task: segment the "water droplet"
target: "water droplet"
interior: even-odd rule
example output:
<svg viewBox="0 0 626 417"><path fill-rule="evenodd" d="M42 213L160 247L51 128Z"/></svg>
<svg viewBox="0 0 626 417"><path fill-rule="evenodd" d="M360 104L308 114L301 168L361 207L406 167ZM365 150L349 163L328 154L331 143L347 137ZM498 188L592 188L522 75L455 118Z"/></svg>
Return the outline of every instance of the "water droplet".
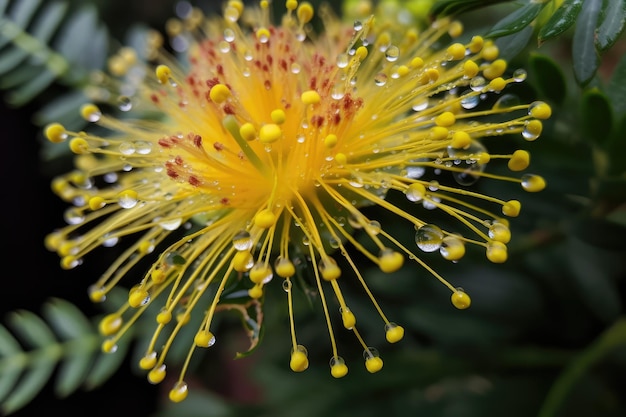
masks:
<svg viewBox="0 0 626 417"><path fill-rule="evenodd" d="M433 252L439 250L441 246L444 237L444 233L438 226L431 224L425 224L418 229L415 236L415 241L419 249L425 252Z"/></svg>
<svg viewBox="0 0 626 417"><path fill-rule="evenodd" d="M413 111L417 112L422 111L428 108L429 104L429 100L426 96L413 103L412 108Z"/></svg>
<svg viewBox="0 0 626 417"><path fill-rule="evenodd" d="M535 140L540 136L537 129L529 129L528 124L528 122L526 122L525 126L522 132L522 134L523 138L529 141Z"/></svg>
<svg viewBox="0 0 626 417"><path fill-rule="evenodd" d="M132 101L130 97L126 96L120 96L117 101L118 103L118 108L122 111L126 112L132 109Z"/></svg>
<svg viewBox="0 0 626 417"><path fill-rule="evenodd" d="M293 62L295 63L292 63L290 69L293 74L297 74L300 73L301 69L301 66L297 63Z"/></svg>
<svg viewBox="0 0 626 417"><path fill-rule="evenodd" d="M400 51L398 47L394 45L390 45L385 51L385 57L388 62L395 62L398 58L400 54Z"/></svg>
<svg viewBox="0 0 626 417"><path fill-rule="evenodd" d="M357 20L355 20L353 26L354 30L357 31L361 31L363 29L363 25L361 21Z"/></svg>
<svg viewBox="0 0 626 417"><path fill-rule="evenodd" d="M343 98L345 94L344 91L344 87L342 83L338 83L336 84L335 84L331 92L331 97L335 100L339 100Z"/></svg>
<svg viewBox="0 0 626 417"><path fill-rule="evenodd" d="M102 246L105 247L112 247L116 245L119 241L119 237L115 236L111 237L107 233L103 238Z"/></svg>
<svg viewBox="0 0 626 417"><path fill-rule="evenodd" d="M228 28L226 29L225 29L223 34L224 36L224 40L230 43L231 41L232 43L235 39L235 33L232 29Z"/></svg>
<svg viewBox="0 0 626 417"><path fill-rule="evenodd" d="M336 239L334 237L330 237L328 241L330 247L334 249L336 249L340 247L340 242Z"/></svg>
<svg viewBox="0 0 626 417"><path fill-rule="evenodd" d="M337 62L336 60L337 66L337 67L342 68L346 68L348 65L350 58L347 53L342 53L337 56Z"/></svg>
<svg viewBox="0 0 626 417"><path fill-rule="evenodd" d="M472 109L476 107L480 102L480 98L478 95L472 94L472 90L469 90L462 94L460 103L463 108L466 109Z"/></svg>
<svg viewBox="0 0 626 417"><path fill-rule="evenodd" d="M179 228L182 222L182 218L175 218L171 219L163 220L159 222L159 226L165 230L171 231L175 230Z"/></svg>
<svg viewBox="0 0 626 417"><path fill-rule="evenodd" d="M516 69L513 74L513 78L516 82L520 82L524 81L527 77L527 73L526 70L522 69Z"/></svg>
<svg viewBox="0 0 626 417"><path fill-rule="evenodd" d="M119 152L123 154L124 155L131 155L135 153L135 148L133 143L129 142L124 142L120 144L118 148Z"/></svg>
<svg viewBox="0 0 626 417"><path fill-rule="evenodd" d="M374 220L371 220L365 227L366 231L370 234L375 235L379 234L381 230L381 225L378 221Z"/></svg>
<svg viewBox="0 0 626 417"><path fill-rule="evenodd" d="M118 204L123 208L128 209L132 208L136 206L139 200L135 197L126 193L123 193L118 199Z"/></svg>
<svg viewBox="0 0 626 417"><path fill-rule="evenodd" d="M494 104L492 108L494 110L504 109L512 107L521 104L518 96L511 94L503 94Z"/></svg>
<svg viewBox="0 0 626 417"><path fill-rule="evenodd" d="M287 279L282 282L283 291L288 292L291 290L292 285L290 280L288 279Z"/></svg>
<svg viewBox="0 0 626 417"><path fill-rule="evenodd" d="M482 90L485 86L487 83L485 79L481 76L476 76L470 80L470 88L474 91L478 92Z"/></svg>
<svg viewBox="0 0 626 417"><path fill-rule="evenodd" d="M383 86L386 84L387 80L387 75L383 73L379 73L374 77L374 81L377 86Z"/></svg>
<svg viewBox="0 0 626 417"><path fill-rule="evenodd" d="M85 219L84 215L77 208L71 207L66 210L64 214L64 218L67 223L71 225L74 225L82 223Z"/></svg>
<svg viewBox="0 0 626 417"><path fill-rule="evenodd" d="M439 182L435 180L433 180L429 182L428 189L431 191L437 191L439 188Z"/></svg>
<svg viewBox="0 0 626 417"><path fill-rule="evenodd" d="M249 250L252 248L253 242L249 232L245 230L241 230L234 236L232 241L234 248L240 251Z"/></svg>
<svg viewBox="0 0 626 417"><path fill-rule="evenodd" d="M147 141L140 140L135 142L134 143L135 150L137 154L146 155L151 153L152 149L152 143L151 143Z"/></svg>
<svg viewBox="0 0 626 417"><path fill-rule="evenodd" d="M218 49L223 53L228 53L230 50L230 44L226 41L220 41L218 44Z"/></svg>
<svg viewBox="0 0 626 417"><path fill-rule="evenodd" d="M412 167L407 167L405 177L412 179L418 179L422 177L425 173L425 168L417 166L410 166Z"/></svg>

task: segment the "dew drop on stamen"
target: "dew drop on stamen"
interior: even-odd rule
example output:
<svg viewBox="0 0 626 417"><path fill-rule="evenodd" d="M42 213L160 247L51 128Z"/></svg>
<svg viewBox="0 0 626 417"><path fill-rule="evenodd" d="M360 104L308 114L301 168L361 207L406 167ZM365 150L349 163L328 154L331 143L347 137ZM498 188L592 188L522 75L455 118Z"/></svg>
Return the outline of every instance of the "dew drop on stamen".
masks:
<svg viewBox="0 0 626 417"><path fill-rule="evenodd" d="M249 232L245 230L241 230L234 236L232 241L234 248L240 251L248 250L252 249L253 241Z"/></svg>
<svg viewBox="0 0 626 417"><path fill-rule="evenodd" d="M433 252L439 250L443 241L444 235L443 231L437 226L432 224L425 224L418 229L415 236L415 241L419 249L425 252Z"/></svg>
<svg viewBox="0 0 626 417"><path fill-rule="evenodd" d="M388 62L395 62L399 58L400 52L399 48L394 45L390 45L385 51L385 57Z"/></svg>
<svg viewBox="0 0 626 417"><path fill-rule="evenodd" d="M370 234L375 235L379 234L381 230L381 225L378 221L374 220L371 220L370 222L365 225L365 227L366 231Z"/></svg>
<svg viewBox="0 0 626 417"><path fill-rule="evenodd" d="M150 142L144 141L140 140L142 141L136 141L134 144L135 149L137 154L146 155L151 153L152 149L152 145Z"/></svg>
<svg viewBox="0 0 626 417"><path fill-rule="evenodd" d="M416 112L422 111L428 108L429 104L429 102L428 98L424 97L424 98L417 100L419 101L414 102L412 106L412 110Z"/></svg>
<svg viewBox="0 0 626 417"><path fill-rule="evenodd" d="M518 96L511 94L505 94L499 98L493 106L492 109L495 110L510 108L520 104L520 100Z"/></svg>
<svg viewBox="0 0 626 417"><path fill-rule="evenodd" d="M131 110L132 108L132 101L130 97L126 96L120 96L117 100L118 107L121 111L126 112Z"/></svg>
<svg viewBox="0 0 626 417"><path fill-rule="evenodd" d="M175 219L170 219L164 220L159 222L159 226L163 229L165 230L172 231L178 229L182 223L182 218L173 218Z"/></svg>
<svg viewBox="0 0 626 417"><path fill-rule="evenodd" d="M485 79L481 76L476 76L470 80L470 88L474 91L480 91L484 88L487 83Z"/></svg>
<svg viewBox="0 0 626 417"><path fill-rule="evenodd" d="M465 109L472 109L476 107L480 102L480 96L471 94L471 91L467 91L467 92L463 94L460 102L461 106Z"/></svg>
<svg viewBox="0 0 626 417"><path fill-rule="evenodd" d="M232 29L228 28L226 28L223 33L224 39L227 42L233 42L235 39L235 33Z"/></svg>
<svg viewBox="0 0 626 417"><path fill-rule="evenodd" d="M103 238L102 246L105 247L114 247L119 241L119 237L115 236L111 237L109 237L109 234L106 234Z"/></svg>
<svg viewBox="0 0 626 417"><path fill-rule="evenodd" d="M527 78L527 74L526 70L522 69L519 69L515 70L512 76L513 76L514 81L518 82L522 82L523 81Z"/></svg>
<svg viewBox="0 0 626 417"><path fill-rule="evenodd" d="M383 86L386 84L387 80L387 75L383 73L379 73L375 75L374 80L375 84L378 86Z"/></svg>
<svg viewBox="0 0 626 417"><path fill-rule="evenodd" d="M337 67L340 68L346 68L348 65L350 59L347 53L342 53L337 56Z"/></svg>
<svg viewBox="0 0 626 417"><path fill-rule="evenodd" d="M290 69L293 74L299 74L301 70L301 68L300 64L294 62L293 64L292 62Z"/></svg>
<svg viewBox="0 0 626 417"><path fill-rule="evenodd" d="M124 194L118 198L118 204L123 208L128 209L132 208L136 206L138 202L138 199L128 194Z"/></svg>
<svg viewBox="0 0 626 417"><path fill-rule="evenodd" d="M355 20L353 26L353 27L355 31L359 31L363 29L363 25L361 21Z"/></svg>
<svg viewBox="0 0 626 417"><path fill-rule="evenodd" d="M71 225L74 225L82 223L85 219L84 215L78 210L76 208L70 207L72 208L67 209L64 214L64 218L67 223Z"/></svg>
<svg viewBox="0 0 626 417"><path fill-rule="evenodd" d="M119 145L118 149L120 153L127 156L135 153L135 148L133 143L129 142L123 142Z"/></svg>

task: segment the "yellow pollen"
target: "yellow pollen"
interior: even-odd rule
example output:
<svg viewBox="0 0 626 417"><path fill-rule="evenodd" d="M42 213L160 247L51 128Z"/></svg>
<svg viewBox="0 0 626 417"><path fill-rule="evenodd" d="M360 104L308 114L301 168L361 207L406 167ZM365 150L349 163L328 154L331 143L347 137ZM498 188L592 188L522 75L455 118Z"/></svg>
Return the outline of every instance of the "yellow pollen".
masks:
<svg viewBox="0 0 626 417"><path fill-rule="evenodd" d="M113 353L116 351L117 347L114 340L110 339L106 340L102 343L101 350L105 353Z"/></svg>
<svg viewBox="0 0 626 417"><path fill-rule="evenodd" d="M419 57L416 57L411 60L410 66L417 69L421 68L424 64L424 63L423 59Z"/></svg>
<svg viewBox="0 0 626 417"><path fill-rule="evenodd" d="M463 31L463 24L459 21L452 21L449 28L448 33L452 38L456 38L462 35Z"/></svg>
<svg viewBox="0 0 626 417"><path fill-rule="evenodd" d="M385 333L386 340L390 343L396 343L401 340L404 336L404 328L401 326L395 324L389 323L391 324L387 325L387 329Z"/></svg>
<svg viewBox="0 0 626 417"><path fill-rule="evenodd" d="M252 266L253 259L252 254L248 251L238 251L234 256L232 261L233 269L238 272L245 272L249 270Z"/></svg>
<svg viewBox="0 0 626 417"><path fill-rule="evenodd" d="M343 153L337 153L334 158L338 165L342 166L346 164L347 162L347 156Z"/></svg>
<svg viewBox="0 0 626 417"><path fill-rule="evenodd" d="M508 168L512 171L521 171L525 169L529 166L530 160L530 155L527 151L523 150L518 150L513 153L511 158L508 163Z"/></svg>
<svg viewBox="0 0 626 417"><path fill-rule="evenodd" d="M64 126L59 123L53 123L48 125L45 129L45 135L47 139L51 142L55 143L59 143L65 141L68 136L64 127Z"/></svg>
<svg viewBox="0 0 626 417"><path fill-rule="evenodd" d="M149 292L142 288L134 288L129 292L128 303L130 307L137 308L142 306L146 304L147 300L149 300Z"/></svg>
<svg viewBox="0 0 626 417"><path fill-rule="evenodd" d="M471 304L471 297L461 290L456 290L451 296L451 301L455 308L462 310L469 308Z"/></svg>
<svg viewBox="0 0 626 417"><path fill-rule="evenodd" d="M268 277L272 275L272 271L271 267L261 263L261 264L256 265L250 270L249 275L250 280L256 284L260 284L264 282Z"/></svg>
<svg viewBox="0 0 626 417"><path fill-rule="evenodd" d="M272 120L275 124L282 124L284 123L286 119L286 115L283 109L276 109L271 112L270 116Z"/></svg>
<svg viewBox="0 0 626 417"><path fill-rule="evenodd" d="M116 313L106 315L100 322L99 325L99 333L105 336L109 336L114 334L120 329L123 322L122 317Z"/></svg>
<svg viewBox="0 0 626 417"><path fill-rule="evenodd" d="M447 48L447 54L451 60L461 60L465 55L465 47L463 44L459 43L454 43Z"/></svg>
<svg viewBox="0 0 626 417"><path fill-rule="evenodd" d="M486 256L488 260L494 263L504 263L507 259L508 255L507 254L507 248L505 244L501 242L497 241L492 241L487 245Z"/></svg>
<svg viewBox="0 0 626 417"><path fill-rule="evenodd" d="M384 253L379 257L379 267L382 272L389 273L395 272L403 266L404 262L404 256L399 252L387 249L382 252Z"/></svg>
<svg viewBox="0 0 626 417"><path fill-rule="evenodd" d="M154 284L159 284L164 282L166 278L166 274L163 270L159 269L154 269L151 273L150 277L151 277L152 282L156 283Z"/></svg>
<svg viewBox="0 0 626 417"><path fill-rule="evenodd" d="M209 93L210 98L215 104L220 104L226 101L230 97L231 93L228 87L223 84L215 84L211 89Z"/></svg>
<svg viewBox="0 0 626 417"><path fill-rule="evenodd" d="M154 368L148 373L147 377L149 382L153 384L157 384L161 382L162 382L166 375L166 369L165 365L161 365L160 367Z"/></svg>
<svg viewBox="0 0 626 417"><path fill-rule="evenodd" d="M295 273L295 266L289 259L280 257L275 264L275 271L277 275L283 278L287 278L292 277Z"/></svg>
<svg viewBox="0 0 626 417"><path fill-rule="evenodd" d="M474 53L478 53L483 47L484 43L484 39L480 36L473 36L471 40L468 49L469 47L470 52Z"/></svg>
<svg viewBox="0 0 626 417"><path fill-rule="evenodd" d="M304 92L301 94L301 100L305 105L309 105L318 104L321 100L320 94L313 90L309 90Z"/></svg>
<svg viewBox="0 0 626 417"><path fill-rule="evenodd" d="M451 236L447 236L442 240L442 244L440 252L444 259L452 261L456 261L462 258L465 254L465 246L463 242L459 239L455 237Z"/></svg>
<svg viewBox="0 0 626 417"><path fill-rule="evenodd" d="M383 366L383 362L381 358L377 356L373 356L375 357L369 357L367 358L365 363L367 371L371 373L375 373L381 370Z"/></svg>
<svg viewBox="0 0 626 417"><path fill-rule="evenodd" d="M469 78L473 78L474 77L478 74L479 70L479 68L475 61L469 60L468 60L463 64L463 69L465 77Z"/></svg>
<svg viewBox="0 0 626 417"><path fill-rule="evenodd" d="M527 122L524 130L525 134L522 136L528 141L533 141L537 139L541 135L543 126L542 122L539 120L532 120Z"/></svg>
<svg viewBox="0 0 626 417"><path fill-rule="evenodd" d="M307 356L306 349L302 346L298 346L298 349L292 352L290 360L290 368L295 372L302 372L306 370L309 366L309 362Z"/></svg>
<svg viewBox="0 0 626 417"><path fill-rule="evenodd" d="M70 141L69 146L71 151L76 154L83 154L88 152L89 148L89 146L87 142L84 138L74 138Z"/></svg>
<svg viewBox="0 0 626 417"><path fill-rule="evenodd" d="M402 65L398 67L397 72L397 73L399 77L403 77L407 75L410 71L409 67L406 66L406 65Z"/></svg>
<svg viewBox="0 0 626 417"><path fill-rule="evenodd" d="M324 142L325 147L331 149L329 148L333 148L336 145L338 141L338 137L334 134L330 134L325 137Z"/></svg>
<svg viewBox="0 0 626 417"><path fill-rule="evenodd" d="M239 131L243 139L247 141L251 141L255 139L257 135L256 129L252 123L245 123L240 127Z"/></svg>
<svg viewBox="0 0 626 417"><path fill-rule="evenodd" d="M296 9L298 5L298 2L295 0L287 0L285 4L286 9L290 11L292 11Z"/></svg>
<svg viewBox="0 0 626 417"><path fill-rule="evenodd" d="M494 60L498 57L499 53L499 49L498 48L495 44L491 43L488 43L490 44L484 46L482 51L482 55L484 59L490 61Z"/></svg>
<svg viewBox="0 0 626 417"><path fill-rule="evenodd" d="M549 105L543 102L536 102L530 105L530 115L538 119L548 119L551 115L551 109Z"/></svg>
<svg viewBox="0 0 626 417"><path fill-rule="evenodd" d="M456 120L456 118L454 114L450 112L443 112L435 118L435 122L437 126L448 127L449 127L455 124Z"/></svg>
<svg viewBox="0 0 626 417"><path fill-rule="evenodd" d="M304 3L301 3L297 10L297 17L301 24L305 24L309 22L313 18L314 14L314 10L311 4L307 2L302 2Z"/></svg>
<svg viewBox="0 0 626 417"><path fill-rule="evenodd" d="M263 293L263 288L261 284L258 284L249 289L248 294L251 298L256 299L258 299L262 297Z"/></svg>
<svg viewBox="0 0 626 417"><path fill-rule="evenodd" d="M169 399L173 402L177 403L182 401L187 398L188 393L188 389L187 384L182 381L178 381L170 391L169 394Z"/></svg>
<svg viewBox="0 0 626 417"><path fill-rule="evenodd" d="M506 82L503 78L499 77L497 77L490 81L489 85L489 89L496 92L499 92L505 88L507 83Z"/></svg>
<svg viewBox="0 0 626 417"><path fill-rule="evenodd" d="M261 28L256 31L256 35L257 39L261 42L267 42L270 36L270 31L266 28Z"/></svg>
<svg viewBox="0 0 626 417"><path fill-rule="evenodd" d="M164 84L168 82L171 76L171 69L166 65L158 65L155 70L156 77L159 82L159 83Z"/></svg>
<svg viewBox="0 0 626 417"><path fill-rule="evenodd" d="M364 60L367 56L368 55L368 51L366 47L362 46L359 46L356 51L355 54L355 55L360 61Z"/></svg>
<svg viewBox="0 0 626 417"><path fill-rule="evenodd" d="M505 71L507 67L507 62L502 59L498 59L493 62L486 68L483 71L483 76L490 80L501 76Z"/></svg>
<svg viewBox="0 0 626 417"><path fill-rule="evenodd" d="M536 175L527 174L522 177L522 186L525 191L532 192L537 192L541 191L546 187L546 183L543 177Z"/></svg>
<svg viewBox="0 0 626 417"><path fill-rule="evenodd" d="M472 142L471 138L467 132L463 131L456 131L452 136L451 146L454 148L459 149L464 149L468 147L471 143Z"/></svg>
<svg viewBox="0 0 626 417"><path fill-rule="evenodd" d="M263 143L272 143L279 139L282 135L282 131L277 124L265 124L260 128L259 135L259 140Z"/></svg>
<svg viewBox="0 0 626 417"><path fill-rule="evenodd" d="M94 104L86 104L82 106L80 112L82 118L90 122L95 122L99 120L100 119L101 113L100 109Z"/></svg>
<svg viewBox="0 0 626 417"><path fill-rule="evenodd" d="M164 309L157 314L156 318L156 322L160 324L165 324L169 323L172 319L172 314L169 310L165 309Z"/></svg>
<svg viewBox="0 0 626 417"><path fill-rule="evenodd" d="M194 337L194 342L196 346L200 347L204 347L204 348L212 346L215 340L214 334L208 331L199 331Z"/></svg>
<svg viewBox="0 0 626 417"><path fill-rule="evenodd" d="M88 204L91 210L95 211L105 206L105 201L102 197L98 196L96 196L89 199Z"/></svg>
<svg viewBox="0 0 626 417"><path fill-rule="evenodd" d="M265 229L269 228L275 224L277 219L276 215L271 211L271 210L267 209L260 212L255 216L254 221L255 226Z"/></svg>
<svg viewBox="0 0 626 417"><path fill-rule="evenodd" d="M151 352L142 357L139 362L139 367L144 370L149 370L153 368L156 364L157 358L156 359L156 354L155 352Z"/></svg>
<svg viewBox="0 0 626 417"><path fill-rule="evenodd" d="M345 364L343 358L336 356L331 361L331 375L335 378L341 378L345 376L348 372L348 368Z"/></svg>
<svg viewBox="0 0 626 417"><path fill-rule="evenodd" d="M438 126L434 126L430 131L429 135L430 139L435 140L433 141L438 141L446 139L448 136L449 131L446 127Z"/></svg>
<svg viewBox="0 0 626 417"><path fill-rule="evenodd" d="M503 214L509 217L517 217L519 214L521 210L521 203L517 200L511 200L502 205L502 210Z"/></svg>

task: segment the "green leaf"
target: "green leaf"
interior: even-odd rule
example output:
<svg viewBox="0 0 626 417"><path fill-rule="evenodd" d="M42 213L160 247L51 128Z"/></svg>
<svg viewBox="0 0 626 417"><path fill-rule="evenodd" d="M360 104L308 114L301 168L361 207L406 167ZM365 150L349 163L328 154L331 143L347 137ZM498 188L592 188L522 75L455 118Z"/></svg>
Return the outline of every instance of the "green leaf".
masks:
<svg viewBox="0 0 626 417"><path fill-rule="evenodd" d="M57 361L52 358L43 355L35 357L29 365L30 367L29 371L23 375L14 388L7 400L3 402L0 408L5 414L9 414L21 408L30 402L41 390L50 378L54 370Z"/></svg>
<svg viewBox="0 0 626 417"><path fill-rule="evenodd" d="M17 312L13 312L9 318L9 320L16 333L23 338L25 343L32 347L46 347L56 343L57 341L53 333L43 320L35 314L29 311L24 310Z"/></svg>
<svg viewBox="0 0 626 417"><path fill-rule="evenodd" d="M41 93L57 79L57 75L45 69L37 74L36 76L9 93L6 95L6 101L13 106L19 107L31 101L35 97Z"/></svg>
<svg viewBox="0 0 626 417"><path fill-rule="evenodd" d="M527 46L533 33L533 27L528 26L519 31L506 36L498 37L495 42L500 52L500 57L508 61L512 60L516 56Z"/></svg>
<svg viewBox="0 0 626 417"><path fill-rule="evenodd" d="M538 87L540 91L547 99L556 103L562 103L566 95L566 82L560 66L552 59L545 55L535 53L531 53L529 57L529 71L534 84Z"/></svg>
<svg viewBox="0 0 626 417"><path fill-rule="evenodd" d="M512 34L513 33L520 31L529 25L539 14L546 3L541 3L529 2L529 3L513 12L498 22L489 30L485 36L494 38Z"/></svg>
<svg viewBox="0 0 626 417"><path fill-rule="evenodd" d="M94 329L90 322L78 308L70 302L61 299L53 298L43 306L43 312L46 319L54 329L58 335L65 339L75 339L88 334L94 333Z"/></svg>
<svg viewBox="0 0 626 417"><path fill-rule="evenodd" d="M21 373L21 368L14 361L11 361L14 366L4 366L0 367L0 401L2 401L5 397L13 388ZM21 353L21 347L19 343L4 326L0 325L0 362L4 362L2 358L4 356L14 359L13 358Z"/></svg>
<svg viewBox="0 0 626 417"><path fill-rule="evenodd" d="M83 385L87 390L91 390L101 385L109 379L119 368L123 362L129 349L131 336L130 334L126 334L117 344L117 350L113 353L103 353L98 356L95 361L85 380Z"/></svg>
<svg viewBox="0 0 626 417"><path fill-rule="evenodd" d="M599 145L606 145L613 126L613 120L612 109L608 97L596 87L585 91L582 96L581 100L580 109L582 129L583 136L587 139Z"/></svg>
<svg viewBox="0 0 626 417"><path fill-rule="evenodd" d="M614 70L610 81L607 87L607 94L610 98L615 112L618 116L626 114L626 55L623 55Z"/></svg>
<svg viewBox="0 0 626 417"><path fill-rule="evenodd" d="M597 32L596 45L600 51L606 51L613 45L624 30L626 21L626 0L612 0L610 1L605 1L600 16L600 22L597 28Z"/></svg>
<svg viewBox="0 0 626 417"><path fill-rule="evenodd" d="M8 17L10 21L14 23L16 27L21 28L27 27L37 10L41 0L24 0L22 1L14 2L12 7L9 11ZM0 48L12 41L11 37L0 36ZM0 30L0 33L4 34L4 30Z"/></svg>
<svg viewBox="0 0 626 417"><path fill-rule="evenodd" d="M430 15L437 16L442 16L457 15L488 6L500 3L509 2L513 0L438 0L431 8Z"/></svg>
<svg viewBox="0 0 626 417"><path fill-rule="evenodd" d="M587 84L595 74L598 68L600 60L595 45L595 34L598 18L602 3L602 0L586 0L583 4L581 12L576 25L573 40L572 49L574 74L578 83L583 86Z"/></svg>
<svg viewBox="0 0 626 417"><path fill-rule="evenodd" d="M582 7L583 0L565 0L561 6L555 11L547 22L543 25L538 34L539 45L546 41L554 38L562 34L566 30L574 24Z"/></svg>

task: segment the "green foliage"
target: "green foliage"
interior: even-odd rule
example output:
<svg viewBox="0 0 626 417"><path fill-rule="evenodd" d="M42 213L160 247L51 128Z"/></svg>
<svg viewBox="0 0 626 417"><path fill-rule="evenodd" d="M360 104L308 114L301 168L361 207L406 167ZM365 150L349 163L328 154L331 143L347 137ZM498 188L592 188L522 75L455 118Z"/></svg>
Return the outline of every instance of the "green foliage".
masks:
<svg viewBox="0 0 626 417"><path fill-rule="evenodd" d="M106 355L99 353L102 339L89 319L75 306L69 302L61 299L51 299L43 308L43 318L30 311L23 310L11 312L7 318L9 328L0 324L0 408L4 414L13 413L28 404L42 389L55 372L54 391L59 398L65 398L81 387L88 389L94 389L106 381L119 366L127 348L127 343L118 346L119 355Z"/></svg>

